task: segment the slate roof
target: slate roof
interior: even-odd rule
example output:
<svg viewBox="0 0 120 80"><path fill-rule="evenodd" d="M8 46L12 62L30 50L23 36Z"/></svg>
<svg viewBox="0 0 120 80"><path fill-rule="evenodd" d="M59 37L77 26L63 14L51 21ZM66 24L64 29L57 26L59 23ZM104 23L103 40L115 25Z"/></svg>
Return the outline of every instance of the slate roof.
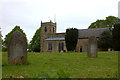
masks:
<svg viewBox="0 0 120 80"><path fill-rule="evenodd" d="M78 38L87 38L92 35L94 35L96 37L100 37L101 34L105 31L109 31L109 28L95 28L93 29L79 29L78 32Z"/></svg>
<svg viewBox="0 0 120 80"><path fill-rule="evenodd" d="M64 37L53 37L55 38L50 38L44 39L48 41L49 40L60 40L58 41L62 40L66 40L65 39Z"/></svg>
<svg viewBox="0 0 120 80"><path fill-rule="evenodd" d="M105 31L109 31L109 28L95 28L93 29L78 29L78 38L80 39L84 39L89 38L89 36L93 35L98 38L98 36L99 38L101 34ZM65 37L52 37L50 38L44 39L48 41L51 40L60 40L58 41L63 40L65 40Z"/></svg>

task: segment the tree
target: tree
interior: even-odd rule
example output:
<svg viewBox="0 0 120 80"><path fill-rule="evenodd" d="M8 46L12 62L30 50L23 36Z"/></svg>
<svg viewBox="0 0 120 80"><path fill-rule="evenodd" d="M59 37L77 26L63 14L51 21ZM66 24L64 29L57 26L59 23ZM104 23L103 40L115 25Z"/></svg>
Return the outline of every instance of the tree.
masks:
<svg viewBox="0 0 120 80"><path fill-rule="evenodd" d="M1 28L0 29L0 53L1 51L3 40L2 39Z"/></svg>
<svg viewBox="0 0 120 80"><path fill-rule="evenodd" d="M78 29L74 28L68 28L70 29L66 29L65 39L66 47L68 51L74 51L75 50L78 38Z"/></svg>
<svg viewBox="0 0 120 80"><path fill-rule="evenodd" d="M31 41L30 40L29 49L30 51L39 52L40 52L40 30L42 28L37 29Z"/></svg>
<svg viewBox="0 0 120 80"><path fill-rule="evenodd" d="M98 47L104 49L106 51L109 49L107 48L112 48L112 43L111 45L112 41L112 34L111 36L110 32L107 31L103 32L100 36L100 37L98 41Z"/></svg>
<svg viewBox="0 0 120 80"><path fill-rule="evenodd" d="M116 24L120 23L120 19L117 17L112 16L108 16L108 18L107 16L105 20L96 20L96 22L91 23L91 25L87 28L102 28L109 27L112 32L112 30L113 28L115 24Z"/></svg>
<svg viewBox="0 0 120 80"><path fill-rule="evenodd" d="M112 42L113 46L113 49L117 51L120 51L120 23L115 25L114 24L114 28L112 32L113 40L113 44Z"/></svg>
<svg viewBox="0 0 120 80"><path fill-rule="evenodd" d="M106 24L105 20L96 20L96 22L91 23L91 25L87 28L102 28L106 26Z"/></svg>
<svg viewBox="0 0 120 80"><path fill-rule="evenodd" d="M19 30L22 34L23 32L23 34L26 38L27 39L26 35L20 27L21 26L17 26L17 24L12 30L12 31L8 33L5 37L5 40L3 42L3 51L7 51L8 44L8 40L10 36L14 31Z"/></svg>
<svg viewBox="0 0 120 80"><path fill-rule="evenodd" d="M2 41L2 35L0 30L0 41Z"/></svg>

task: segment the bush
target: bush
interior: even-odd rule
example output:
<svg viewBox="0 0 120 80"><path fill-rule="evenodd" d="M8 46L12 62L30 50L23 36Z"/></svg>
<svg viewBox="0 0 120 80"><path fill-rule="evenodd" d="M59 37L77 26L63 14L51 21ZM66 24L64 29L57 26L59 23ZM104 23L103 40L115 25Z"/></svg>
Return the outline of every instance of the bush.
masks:
<svg viewBox="0 0 120 80"><path fill-rule="evenodd" d="M114 24L114 29L112 31L113 41L112 45L113 43L113 49L116 51L120 51L120 23L115 25Z"/></svg>
<svg viewBox="0 0 120 80"><path fill-rule="evenodd" d="M103 32L100 36L100 37L98 41L98 47L104 49L104 50L108 50L108 48L112 48L112 43L111 45L112 41L112 34L111 36L110 32L107 31Z"/></svg>
<svg viewBox="0 0 120 80"><path fill-rule="evenodd" d="M71 29L66 29L65 39L66 47L68 51L74 51L75 50L78 38L78 29L74 28L69 28Z"/></svg>
<svg viewBox="0 0 120 80"><path fill-rule="evenodd" d="M47 73L43 72L40 74L40 78L70 78L70 73L65 73L64 70L60 70L55 73L51 71ZM38 77L39 77L39 76L38 75Z"/></svg>

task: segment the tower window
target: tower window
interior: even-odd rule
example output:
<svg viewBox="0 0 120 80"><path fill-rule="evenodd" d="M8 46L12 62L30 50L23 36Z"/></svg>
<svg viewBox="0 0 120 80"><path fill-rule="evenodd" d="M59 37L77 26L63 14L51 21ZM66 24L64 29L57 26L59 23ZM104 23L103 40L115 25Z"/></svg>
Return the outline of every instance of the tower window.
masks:
<svg viewBox="0 0 120 80"><path fill-rule="evenodd" d="M45 27L45 32L47 32L47 27Z"/></svg>
<svg viewBox="0 0 120 80"><path fill-rule="evenodd" d="M52 50L52 43L48 43L48 50Z"/></svg>

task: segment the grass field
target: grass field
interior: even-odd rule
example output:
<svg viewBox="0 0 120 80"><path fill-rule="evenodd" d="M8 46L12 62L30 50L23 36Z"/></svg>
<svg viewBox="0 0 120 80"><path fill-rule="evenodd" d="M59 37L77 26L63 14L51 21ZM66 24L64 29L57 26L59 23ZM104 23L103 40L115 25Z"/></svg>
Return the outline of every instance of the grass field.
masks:
<svg viewBox="0 0 120 80"><path fill-rule="evenodd" d="M8 60L6 52L3 52L2 57L2 77L5 78L9 78L11 74L12 75L15 77L22 76L26 78L39 78L41 73L43 72L47 73L51 71L55 73L60 70L64 70L65 73L70 73L70 77L75 78L115 78L117 77L118 69L118 52L114 52L116 51L112 52L99 52L97 58L89 58L87 57L87 53L68 53L32 53L34 52L28 53L28 63L23 65L9 65L7 60Z"/></svg>

